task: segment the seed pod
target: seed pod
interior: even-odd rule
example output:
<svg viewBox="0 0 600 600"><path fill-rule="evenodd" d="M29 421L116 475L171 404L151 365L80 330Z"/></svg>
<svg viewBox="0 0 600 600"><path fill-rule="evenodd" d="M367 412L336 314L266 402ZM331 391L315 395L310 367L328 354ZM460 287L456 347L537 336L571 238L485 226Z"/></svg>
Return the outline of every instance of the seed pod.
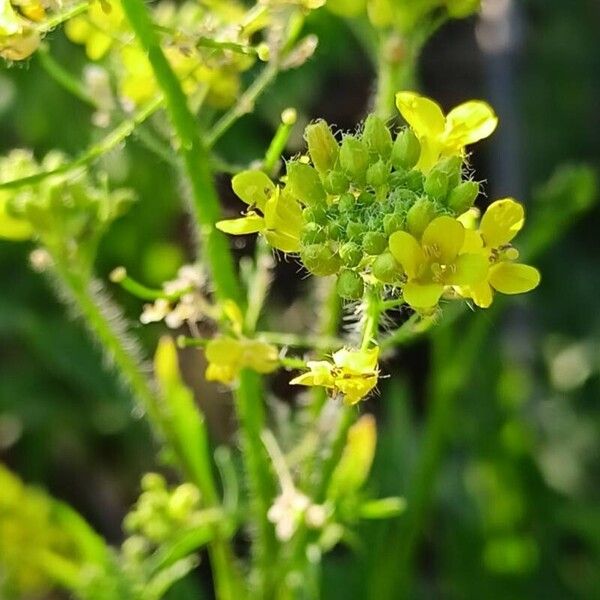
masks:
<svg viewBox="0 0 600 600"><path fill-rule="evenodd" d="M421 145L415 134L410 129L406 128L399 132L393 145L391 157L393 166L397 169L403 169L410 170L416 165L419 159L421 151Z"/></svg>
<svg viewBox="0 0 600 600"><path fill-rule="evenodd" d="M339 258L328 245L322 244L314 244L304 247L301 251L300 255L303 263L310 272L317 276L326 276L336 273L340 267L340 262Z"/></svg>
<svg viewBox="0 0 600 600"><path fill-rule="evenodd" d="M401 230L404 224L404 220L400 214L396 213L386 214L383 218L383 223L384 233L388 236L397 231Z"/></svg>
<svg viewBox="0 0 600 600"><path fill-rule="evenodd" d="M371 152L377 155L385 160L389 159L392 149L392 138L388 128L385 124L383 120L374 114L370 114L365 121L363 135L363 140Z"/></svg>
<svg viewBox="0 0 600 600"><path fill-rule="evenodd" d="M336 287L338 295L342 298L350 300L357 300L361 298L364 292L364 282L361 276L354 271L345 269L341 272L338 278Z"/></svg>
<svg viewBox="0 0 600 600"><path fill-rule="evenodd" d="M341 145L339 158L341 167L351 179L360 183L364 182L369 164L369 156L368 151L364 143L354 136L345 136Z"/></svg>
<svg viewBox="0 0 600 600"><path fill-rule="evenodd" d="M451 191L447 199L448 207L458 215L462 214L472 207L479 193L480 189L479 183L472 181L466 181L461 183L453 189Z"/></svg>
<svg viewBox="0 0 600 600"><path fill-rule="evenodd" d="M347 242L340 247L339 252L340 257L343 264L348 267L356 267L360 262L363 256L363 252L361 246L353 242Z"/></svg>
<svg viewBox="0 0 600 600"><path fill-rule="evenodd" d="M378 255L385 251L387 247L387 237L383 233L370 231L366 233L363 239L363 248L366 253L370 255Z"/></svg>
<svg viewBox="0 0 600 600"><path fill-rule="evenodd" d="M442 201L444 200L448 193L449 181L447 174L440 170L432 169L425 179L424 186L424 190L429 196L435 200Z"/></svg>
<svg viewBox="0 0 600 600"><path fill-rule="evenodd" d="M435 205L428 198L420 198L410 209L407 214L406 222L408 231L414 236L418 238L421 236L427 226L436 215Z"/></svg>
<svg viewBox="0 0 600 600"><path fill-rule="evenodd" d="M349 179L340 171L334 170L329 172L324 176L323 181L324 187L328 194L335 195L342 194L348 190L349 186Z"/></svg>
<svg viewBox="0 0 600 600"><path fill-rule="evenodd" d="M337 160L339 152L339 146L327 123L323 120L319 120L314 123L310 124L306 127L304 137L307 142L309 154L313 164L319 172L325 173L333 169Z"/></svg>
<svg viewBox="0 0 600 600"><path fill-rule="evenodd" d="M296 161L292 161L287 164L287 190L297 199L304 204L310 206L324 203L326 198L326 194L317 171L309 165Z"/></svg>
<svg viewBox="0 0 600 600"><path fill-rule="evenodd" d="M387 183L390 172L390 165L381 159L370 166L367 171L367 179L366 177L367 184L375 188L379 188Z"/></svg>
<svg viewBox="0 0 600 600"><path fill-rule="evenodd" d="M372 265L372 274L380 281L384 283L393 283L399 280L403 273L401 265L395 259L390 252L385 252L376 257Z"/></svg>

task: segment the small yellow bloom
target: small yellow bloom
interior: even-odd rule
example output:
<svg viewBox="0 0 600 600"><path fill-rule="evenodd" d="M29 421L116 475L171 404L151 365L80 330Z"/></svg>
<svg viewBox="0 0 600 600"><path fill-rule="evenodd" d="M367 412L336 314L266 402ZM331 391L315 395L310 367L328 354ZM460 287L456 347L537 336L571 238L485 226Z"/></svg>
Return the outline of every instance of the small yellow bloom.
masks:
<svg viewBox="0 0 600 600"><path fill-rule="evenodd" d="M432 100L413 92L399 92L396 96L396 104L403 117L410 126L421 143L421 154L416 167L424 172L428 172L438 161L440 157L459 155L463 155L465 147L490 136L496 128L498 120L492 108L486 102L474 100L463 103L453 109L445 116L439 104Z"/></svg>
<svg viewBox="0 0 600 600"><path fill-rule="evenodd" d="M485 278L488 267L487 259L479 252L460 254L465 238L465 228L460 222L449 216L440 216L431 221L425 230L420 241L405 231L397 231L390 236L389 247L392 254L405 271L407 279L403 289L404 298L409 305L417 310L429 310L435 307L447 286L466 285L478 283Z"/></svg>
<svg viewBox="0 0 600 600"><path fill-rule="evenodd" d="M25 59L35 52L39 46L40 40L39 34L31 27L31 23L16 12L13 7L10 0L0 0L0 56L7 60L12 60L16 61ZM32 17L36 13L32 13Z"/></svg>
<svg viewBox="0 0 600 600"><path fill-rule="evenodd" d="M342 349L334 353L332 357L333 361L309 361L308 366L310 370L293 379L290 383L294 385L319 386L327 388L344 396L344 402L349 405L354 405L367 396L377 384L379 374L378 363L379 348L375 347L368 350L354 350Z"/></svg>
<svg viewBox="0 0 600 600"><path fill-rule="evenodd" d="M209 363L205 374L207 381L218 381L230 385L239 375L242 370L247 368L263 374L270 373L277 369L279 363L278 356L278 351L276 347L263 341L244 338L235 338L227 336L220 336L210 341L206 348L206 357Z"/></svg>
<svg viewBox="0 0 600 600"><path fill-rule="evenodd" d="M300 235L303 225L302 209L299 203L292 197L273 183L266 174L259 171L246 171L235 176L232 181L232 186L235 192L250 208L244 217L220 221L215 225L218 229L226 233L237 235L256 233L263 235L271 246L285 252L298 252L300 245Z"/></svg>
<svg viewBox="0 0 600 600"><path fill-rule="evenodd" d="M487 309L492 303L494 290L506 294L518 294L530 291L538 285L541 279L539 271L531 266L514 262L519 256L518 251L509 244L522 228L524 223L524 207L511 198L496 201L489 206L482 218L478 230L467 230L462 252L478 253L486 259L490 265L487 276L481 281L465 286L458 286L459 293L464 297L472 299L477 306Z"/></svg>

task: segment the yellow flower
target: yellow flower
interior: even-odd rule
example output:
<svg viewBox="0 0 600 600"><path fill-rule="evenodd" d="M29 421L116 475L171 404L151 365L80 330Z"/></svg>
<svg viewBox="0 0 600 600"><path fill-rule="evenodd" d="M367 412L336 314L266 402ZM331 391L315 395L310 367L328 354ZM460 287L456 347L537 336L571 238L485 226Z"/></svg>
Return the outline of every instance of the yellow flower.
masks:
<svg viewBox="0 0 600 600"><path fill-rule="evenodd" d="M27 58L37 50L40 42L39 34L32 28L30 22L23 18L16 12L11 4L10 0L0 0L0 56L7 60L23 60ZM35 16L34 11L31 16Z"/></svg>
<svg viewBox="0 0 600 600"><path fill-rule="evenodd" d="M392 254L405 271L407 279L403 289L404 298L411 307L418 310L427 310L435 307L447 286L468 285L482 281L486 276L488 265L486 258L479 252L460 254L465 238L465 228L460 222L449 216L440 216L431 221L424 231L420 241L405 231L397 231L390 236L389 247Z"/></svg>
<svg viewBox="0 0 600 600"><path fill-rule="evenodd" d="M334 353L332 357L333 361L311 361L307 363L310 370L293 379L290 383L294 385L321 386L343 395L345 403L353 406L370 393L377 383L379 374L378 365L379 348L375 347L368 350L354 350L342 349Z"/></svg>
<svg viewBox="0 0 600 600"><path fill-rule="evenodd" d="M278 356L278 351L276 347L260 340L253 340L245 338L235 338L227 336L220 336L210 341L206 348L206 357L209 362L205 375L208 381L217 381L227 384L232 383L239 375L242 369L247 368L263 374L270 373L277 369L279 363Z"/></svg>
<svg viewBox="0 0 600 600"><path fill-rule="evenodd" d="M302 208L296 200L273 183L266 174L259 171L246 171L235 176L232 181L232 186L235 192L250 208L244 217L240 218L220 221L215 225L218 229L226 233L237 235L256 233L263 235L271 246L285 252L295 252L299 250L300 244L300 235L303 224Z"/></svg>
<svg viewBox="0 0 600 600"><path fill-rule="evenodd" d="M494 290L506 294L518 294L530 291L540 283L540 272L532 266L513 262L519 257L518 251L509 244L522 228L524 223L524 207L511 198L496 201L489 206L482 218L478 230L467 230L462 251L470 253L480 253L490 264L487 276L481 281L465 286L459 286L458 291L464 297L472 299L477 306L487 309L492 303Z"/></svg>
<svg viewBox="0 0 600 600"><path fill-rule="evenodd" d="M498 120L492 108L486 102L473 100L461 104L453 109L445 116L437 102L413 92L399 92L396 96L396 104L403 117L413 130L421 145L421 154L416 167L424 172L428 172L438 161L440 157L459 155L463 155L466 146L490 136L496 128Z"/></svg>

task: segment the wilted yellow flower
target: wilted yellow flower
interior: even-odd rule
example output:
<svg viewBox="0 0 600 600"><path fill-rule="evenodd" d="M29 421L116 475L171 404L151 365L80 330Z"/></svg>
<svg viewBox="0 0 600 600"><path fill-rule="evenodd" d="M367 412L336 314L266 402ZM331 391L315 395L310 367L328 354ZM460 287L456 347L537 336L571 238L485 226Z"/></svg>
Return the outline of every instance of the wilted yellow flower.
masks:
<svg viewBox="0 0 600 600"><path fill-rule="evenodd" d="M478 253L488 261L489 267L486 278L466 286L459 286L458 291L464 297L471 298L477 306L487 308L492 304L494 290L506 294L518 294L530 291L540 283L540 272L532 266L513 262L519 257L518 251L509 244L522 228L524 223L524 211L523 206L511 198L496 201L489 206L482 218L478 230L466 230L462 252Z"/></svg>
<svg viewBox="0 0 600 600"><path fill-rule="evenodd" d="M219 336L208 343L206 349L206 357L209 363L205 374L207 381L219 381L226 384L232 383L239 375L242 370L247 368L263 374L270 373L277 369L279 363L277 347L260 340L253 340L245 338L235 338L227 336Z"/></svg>
<svg viewBox="0 0 600 600"><path fill-rule="evenodd" d="M294 385L319 386L327 388L344 396L344 402L349 405L354 405L368 395L377 384L379 374L378 363L379 348L375 347L367 350L356 350L342 349L334 353L332 357L333 361L311 361L307 363L310 370L293 379L290 383Z"/></svg>
<svg viewBox="0 0 600 600"><path fill-rule="evenodd" d="M402 116L410 126L419 140L421 147L421 154L416 167L424 172L428 172L438 161L440 157L459 155L463 155L465 147L490 136L496 128L498 120L492 108L486 102L474 100L463 103L453 109L446 115L435 101L413 92L399 92L396 96L396 104Z"/></svg>
<svg viewBox="0 0 600 600"><path fill-rule="evenodd" d="M404 300L412 307L418 310L427 310L435 307L447 286L470 285L483 281L487 274L488 262L480 252L466 253L460 254L465 238L465 228L459 221L449 216L440 216L433 220L424 231L420 241L405 231L397 231L390 236L389 247L392 254L405 271L407 279L403 289Z"/></svg>
<svg viewBox="0 0 600 600"><path fill-rule="evenodd" d="M264 236L271 246L285 252L295 252L299 250L300 242L300 235L303 224L302 208L294 198L274 184L267 175L259 171L246 171L235 176L232 181L232 186L235 192L250 208L244 217L221 221L216 224L217 228L223 232L235 235L254 233L259 233Z"/></svg>

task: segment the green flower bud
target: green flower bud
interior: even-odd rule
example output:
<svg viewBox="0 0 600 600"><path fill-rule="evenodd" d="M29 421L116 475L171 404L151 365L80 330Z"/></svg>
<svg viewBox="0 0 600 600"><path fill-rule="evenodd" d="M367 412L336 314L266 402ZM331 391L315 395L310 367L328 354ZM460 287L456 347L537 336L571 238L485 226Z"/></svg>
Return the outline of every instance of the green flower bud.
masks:
<svg viewBox="0 0 600 600"><path fill-rule="evenodd" d="M303 216L304 220L308 223L317 223L323 225L327 223L327 212L324 206L316 205L317 206L308 207L303 210Z"/></svg>
<svg viewBox="0 0 600 600"><path fill-rule="evenodd" d="M339 254L343 264L348 267L357 267L361 260L363 256L363 252L361 246L353 242L347 242L341 246L339 250Z"/></svg>
<svg viewBox="0 0 600 600"><path fill-rule="evenodd" d="M480 189L479 183L472 181L466 181L453 188L447 199L448 207L458 215L462 214L472 207L479 193Z"/></svg>
<svg viewBox="0 0 600 600"><path fill-rule="evenodd" d="M443 159L435 166L434 165L433 170L439 170L446 174L448 178L448 185L449 189L456 187L461 181L463 160L461 156L451 156Z"/></svg>
<svg viewBox="0 0 600 600"><path fill-rule="evenodd" d="M364 224L357 222L350 222L346 228L346 233L348 238L351 239L357 238L362 236L366 230Z"/></svg>
<svg viewBox="0 0 600 600"><path fill-rule="evenodd" d="M388 128L382 119L372 113L367 118L364 125L363 139L370 151L387 160L390 156L392 149L392 138Z"/></svg>
<svg viewBox="0 0 600 600"><path fill-rule="evenodd" d="M327 238L327 231L325 227L316 223L313 222L305 224L301 234L302 245L307 245L316 244L326 242Z"/></svg>
<svg viewBox="0 0 600 600"><path fill-rule="evenodd" d="M341 214L352 212L356 205L356 199L354 195L350 193L345 193L339 198L338 205L339 210Z"/></svg>
<svg viewBox="0 0 600 600"><path fill-rule="evenodd" d="M423 190L424 180L424 176L419 170L413 169L407 173L404 179L403 185L409 190L420 194Z"/></svg>
<svg viewBox="0 0 600 600"><path fill-rule="evenodd" d="M392 283L397 282L402 275L403 271L401 266L392 255L390 252L385 252L376 257L372 265L372 274L380 281L384 283Z"/></svg>
<svg viewBox="0 0 600 600"><path fill-rule="evenodd" d="M382 160L381 159L367 169L367 183L374 188L379 188L387 183L390 172L390 165Z"/></svg>
<svg viewBox="0 0 600 600"><path fill-rule="evenodd" d="M309 154L313 164L319 172L324 173L333 169L337 160L339 152L339 146L332 133L330 128L326 122L322 120L318 120L317 122L310 124L306 127L304 137L307 142Z"/></svg>
<svg viewBox="0 0 600 600"><path fill-rule="evenodd" d="M356 200L356 204L363 207L373 205L376 201L376 197L372 194L368 192L362 192Z"/></svg>
<svg viewBox="0 0 600 600"><path fill-rule="evenodd" d="M342 172L333 170L326 174L323 180L323 184L325 189L329 194L334 195L342 194L348 190L349 186L349 180Z"/></svg>
<svg viewBox="0 0 600 600"><path fill-rule="evenodd" d="M391 157L393 166L397 169L403 169L410 170L416 165L419 159L421 151L421 146L419 141L414 133L410 129L406 128L399 132L393 145Z"/></svg>
<svg viewBox="0 0 600 600"><path fill-rule="evenodd" d="M331 240L337 241L343 239L345 233L345 229L341 227L340 223L333 221L327 225L326 232L327 230L327 237Z"/></svg>
<svg viewBox="0 0 600 600"><path fill-rule="evenodd" d="M364 282L361 276L353 270L343 270L340 274L338 278L336 287L338 295L342 298L350 300L357 300L361 298L364 292Z"/></svg>
<svg viewBox="0 0 600 600"><path fill-rule="evenodd" d="M354 136L345 136L342 141L339 158L341 166L350 178L358 182L364 182L366 174L369 164L369 156L368 151L364 143Z"/></svg>
<svg viewBox="0 0 600 600"><path fill-rule="evenodd" d="M141 480L141 489L147 492L154 491L158 491L166 489L166 482L163 476L159 474L153 472L144 474Z"/></svg>
<svg viewBox="0 0 600 600"><path fill-rule="evenodd" d="M317 276L325 276L334 274L340 269L340 262L339 258L328 245L320 244L314 244L304 247L301 251L300 255L303 263L310 272Z"/></svg>
<svg viewBox="0 0 600 600"><path fill-rule="evenodd" d="M397 231L401 230L403 228L404 220L400 214L395 213L384 215L383 219L383 223L384 233L388 236Z"/></svg>
<svg viewBox="0 0 600 600"><path fill-rule="evenodd" d="M387 238L384 233L370 231L366 233L363 239L363 248L366 253L370 255L378 255L385 251L387 247L388 243Z"/></svg>
<svg viewBox="0 0 600 600"><path fill-rule="evenodd" d="M449 180L448 175L441 170L432 169L425 179L424 186L424 191L432 198L439 201L443 201L447 195L449 186Z"/></svg>
<svg viewBox="0 0 600 600"><path fill-rule="evenodd" d="M418 238L421 236L427 226L436 215L436 211L434 203L430 200L426 198L420 198L410 209L408 212L406 221L408 230L412 235Z"/></svg>
<svg viewBox="0 0 600 600"><path fill-rule="evenodd" d="M326 194L317 171L312 167L306 164L296 161L287 162L287 190L297 199L303 203L310 206L326 202Z"/></svg>

